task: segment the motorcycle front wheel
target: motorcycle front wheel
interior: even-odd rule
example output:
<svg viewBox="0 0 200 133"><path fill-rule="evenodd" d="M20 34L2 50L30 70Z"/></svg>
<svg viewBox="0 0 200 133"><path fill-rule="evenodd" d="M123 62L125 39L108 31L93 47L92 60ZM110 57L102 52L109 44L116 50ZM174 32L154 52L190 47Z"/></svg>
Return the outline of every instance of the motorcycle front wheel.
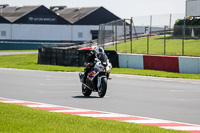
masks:
<svg viewBox="0 0 200 133"><path fill-rule="evenodd" d="M100 88L98 90L98 94L102 99L105 95L107 90L107 78L102 78Z"/></svg>
<svg viewBox="0 0 200 133"><path fill-rule="evenodd" d="M84 96L90 96L92 92L91 90L84 85L82 83L82 92Z"/></svg>

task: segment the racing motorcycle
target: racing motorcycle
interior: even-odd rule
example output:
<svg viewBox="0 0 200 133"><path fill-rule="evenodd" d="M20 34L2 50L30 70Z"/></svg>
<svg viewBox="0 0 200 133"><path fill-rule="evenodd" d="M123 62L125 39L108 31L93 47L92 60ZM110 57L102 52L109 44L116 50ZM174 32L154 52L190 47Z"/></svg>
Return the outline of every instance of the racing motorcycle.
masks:
<svg viewBox="0 0 200 133"><path fill-rule="evenodd" d="M88 74L86 79L86 83L84 84L82 81L82 92L84 96L90 96L92 92L98 92L99 97L103 98L105 96L107 89L107 80L112 78L109 78L110 74L110 70L112 69L112 66L107 57L106 54L104 54L99 58L95 58L94 62L94 66ZM79 74L80 82L84 74L80 73Z"/></svg>

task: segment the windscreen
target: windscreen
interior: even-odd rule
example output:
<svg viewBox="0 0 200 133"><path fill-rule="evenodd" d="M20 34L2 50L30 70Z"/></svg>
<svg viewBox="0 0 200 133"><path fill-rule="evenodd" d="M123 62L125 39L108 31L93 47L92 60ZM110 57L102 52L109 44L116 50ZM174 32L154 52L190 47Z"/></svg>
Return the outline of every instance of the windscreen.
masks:
<svg viewBox="0 0 200 133"><path fill-rule="evenodd" d="M104 52L104 54L101 54L99 60L102 62L106 62L107 64L107 56Z"/></svg>

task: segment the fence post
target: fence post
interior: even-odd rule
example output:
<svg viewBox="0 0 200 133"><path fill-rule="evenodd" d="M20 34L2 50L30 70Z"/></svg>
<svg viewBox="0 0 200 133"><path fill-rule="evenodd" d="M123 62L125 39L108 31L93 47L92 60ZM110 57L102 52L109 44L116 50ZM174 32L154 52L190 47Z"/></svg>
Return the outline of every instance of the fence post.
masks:
<svg viewBox="0 0 200 133"><path fill-rule="evenodd" d="M104 50L105 40L105 24L103 24L103 48Z"/></svg>
<svg viewBox="0 0 200 133"><path fill-rule="evenodd" d="M164 27L164 56L166 53L166 24Z"/></svg>
<svg viewBox="0 0 200 133"><path fill-rule="evenodd" d="M184 44L185 36L185 32L186 26L185 28L186 24L186 18L184 18L184 24L182 30L183 28L183 33L182 46L182 56L184 56Z"/></svg>
<svg viewBox="0 0 200 133"><path fill-rule="evenodd" d="M133 20L131 16L130 25L130 36L131 48L131 54L132 52L132 30Z"/></svg>
<svg viewBox="0 0 200 133"><path fill-rule="evenodd" d="M149 34L147 34L147 54L149 54Z"/></svg>
<svg viewBox="0 0 200 133"><path fill-rule="evenodd" d="M117 51L117 23L115 26L115 34L116 44L115 42L116 46L116 53Z"/></svg>
<svg viewBox="0 0 200 133"><path fill-rule="evenodd" d="M169 25L169 32L171 32L171 24L172 14L170 14L170 18Z"/></svg>
<svg viewBox="0 0 200 133"><path fill-rule="evenodd" d="M124 19L124 42L126 42L126 19Z"/></svg>
<svg viewBox="0 0 200 133"><path fill-rule="evenodd" d="M114 27L114 21L112 22L112 26L113 38L113 47L115 43L114 44L115 40L115 36Z"/></svg>
<svg viewBox="0 0 200 133"><path fill-rule="evenodd" d="M99 26L98 38L97 43L98 46L100 44L101 46L101 40L100 42L101 38L101 23Z"/></svg>
<svg viewBox="0 0 200 133"><path fill-rule="evenodd" d="M152 25L152 14L150 17L150 31L149 34L150 32L150 37L151 37Z"/></svg>

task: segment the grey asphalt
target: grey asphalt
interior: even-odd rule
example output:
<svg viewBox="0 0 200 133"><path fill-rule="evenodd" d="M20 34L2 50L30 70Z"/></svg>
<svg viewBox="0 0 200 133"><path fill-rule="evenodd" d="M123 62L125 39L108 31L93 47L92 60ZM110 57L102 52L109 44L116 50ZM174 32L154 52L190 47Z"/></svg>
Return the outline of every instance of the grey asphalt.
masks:
<svg viewBox="0 0 200 133"><path fill-rule="evenodd" d="M161 78L141 76L127 75L111 75L112 80L108 80L108 90L106 95L103 99L98 97L97 93L92 93L91 97L83 97L81 90L81 85L79 81L78 74L77 72L69 72L71 73L63 72L56 72L40 71L26 70L8 69L0 68L0 97L22 100L44 103L59 105L78 108L96 110L110 112L140 116L161 119L169 120L200 125L200 80L179 79L167 78Z"/></svg>

